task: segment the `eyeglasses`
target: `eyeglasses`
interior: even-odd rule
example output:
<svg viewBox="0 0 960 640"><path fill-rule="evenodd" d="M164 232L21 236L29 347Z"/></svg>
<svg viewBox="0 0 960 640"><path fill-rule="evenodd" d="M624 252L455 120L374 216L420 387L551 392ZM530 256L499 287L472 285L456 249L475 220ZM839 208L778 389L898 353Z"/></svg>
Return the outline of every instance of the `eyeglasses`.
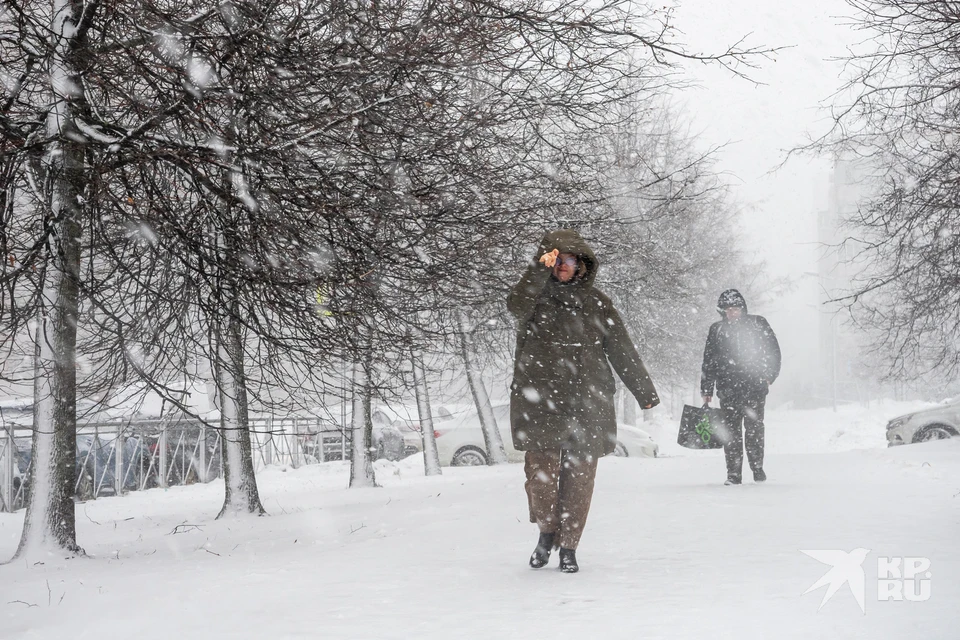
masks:
<svg viewBox="0 0 960 640"><path fill-rule="evenodd" d="M562 258L563 259L558 259L556 263L557 266L564 265L572 267L576 267L578 263L577 257L573 256Z"/></svg>

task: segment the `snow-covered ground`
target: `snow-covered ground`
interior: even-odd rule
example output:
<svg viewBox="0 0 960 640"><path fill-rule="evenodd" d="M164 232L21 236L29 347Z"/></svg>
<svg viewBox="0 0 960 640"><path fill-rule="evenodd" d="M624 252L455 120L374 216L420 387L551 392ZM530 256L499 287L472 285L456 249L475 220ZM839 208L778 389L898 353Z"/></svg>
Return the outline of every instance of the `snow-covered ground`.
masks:
<svg viewBox="0 0 960 640"><path fill-rule="evenodd" d="M686 452L671 445L668 421L659 421L665 457L658 459L605 459L601 462L592 514L578 554L582 569L578 575L560 574L555 565L535 572L525 565L537 535L527 518L521 467L445 469L442 478L424 478L419 460L377 466L383 489L348 490L346 467L339 463L295 469L272 468L259 476L268 517L214 521L222 499L222 486L197 486L147 491L78 505L78 534L90 558L69 560L51 558L41 566L0 566L0 638L69 638L441 638L956 638L960 623L960 440L885 449L883 421L915 406L890 404L833 411L771 411L768 417L768 484L725 487L721 452ZM869 548L864 567L866 582L865 615L846 585L818 612L824 589L801 595L829 569L799 550ZM881 556L927 557L930 561L930 598L925 602L877 601L877 558ZM0 558L14 553L23 515L0 514Z"/></svg>

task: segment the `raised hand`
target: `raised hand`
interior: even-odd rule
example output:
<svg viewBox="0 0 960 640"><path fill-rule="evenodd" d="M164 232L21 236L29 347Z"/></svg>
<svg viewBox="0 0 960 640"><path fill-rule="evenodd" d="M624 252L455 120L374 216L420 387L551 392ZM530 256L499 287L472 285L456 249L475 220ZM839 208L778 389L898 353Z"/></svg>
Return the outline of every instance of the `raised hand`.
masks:
<svg viewBox="0 0 960 640"><path fill-rule="evenodd" d="M559 252L558 248L551 251L552 252L545 253L539 258L539 262L552 269L555 266Z"/></svg>

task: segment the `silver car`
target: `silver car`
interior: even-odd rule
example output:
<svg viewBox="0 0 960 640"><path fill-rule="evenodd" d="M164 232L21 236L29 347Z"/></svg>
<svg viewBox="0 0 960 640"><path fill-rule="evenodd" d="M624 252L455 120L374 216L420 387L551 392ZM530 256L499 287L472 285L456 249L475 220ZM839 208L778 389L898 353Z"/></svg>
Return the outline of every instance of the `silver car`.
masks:
<svg viewBox="0 0 960 640"><path fill-rule="evenodd" d="M935 407L919 411L894 418L887 423L886 432L888 447L893 446L950 438L960 434L960 401L949 401Z"/></svg>

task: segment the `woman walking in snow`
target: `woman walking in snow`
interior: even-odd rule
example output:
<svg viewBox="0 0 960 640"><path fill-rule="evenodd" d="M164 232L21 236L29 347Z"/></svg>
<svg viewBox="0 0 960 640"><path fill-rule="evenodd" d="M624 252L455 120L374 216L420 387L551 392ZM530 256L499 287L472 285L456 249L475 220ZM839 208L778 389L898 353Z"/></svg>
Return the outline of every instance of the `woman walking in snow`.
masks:
<svg viewBox="0 0 960 640"><path fill-rule="evenodd" d="M594 253L578 233L569 229L547 233L525 274L508 296L508 309L518 321L514 376L511 388L511 430L515 449L525 452L526 489L531 521L537 524L541 535L529 562L534 569L547 565L552 549L560 548L560 570L572 573L579 570L575 553L589 512L598 459L614 451L617 439L616 415L614 402L615 386L610 364L642 407L651 408L659 403L658 395L620 317L607 296L593 287L599 263Z"/></svg>

